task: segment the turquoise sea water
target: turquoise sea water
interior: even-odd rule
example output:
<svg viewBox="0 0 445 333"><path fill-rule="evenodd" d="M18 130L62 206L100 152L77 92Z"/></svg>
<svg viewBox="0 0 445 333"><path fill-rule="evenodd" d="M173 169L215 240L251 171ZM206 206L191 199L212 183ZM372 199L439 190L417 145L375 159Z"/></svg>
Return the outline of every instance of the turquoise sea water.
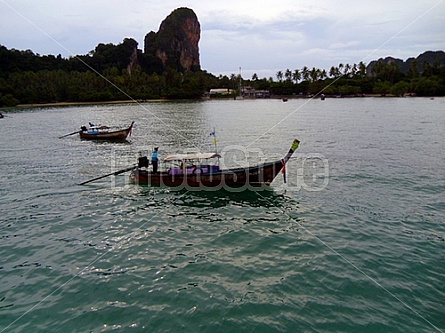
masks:
<svg viewBox="0 0 445 333"><path fill-rule="evenodd" d="M284 103L278 100L210 101L187 103L150 103L139 105L110 105L18 110L1 119L0 172L0 332L445 332L445 98L365 98L358 99L294 100ZM128 174L105 178L85 186L75 184L134 164L140 152L146 153L155 145L160 146L160 156L193 150L214 150L213 138L208 135L215 127L224 166L246 165L283 158L294 138L301 139L301 145L287 167L287 184L279 174L270 190L257 192L217 192L175 191L129 184ZM135 127L129 143L102 143L82 141L76 136L60 137L89 122L125 126L134 120Z"/></svg>

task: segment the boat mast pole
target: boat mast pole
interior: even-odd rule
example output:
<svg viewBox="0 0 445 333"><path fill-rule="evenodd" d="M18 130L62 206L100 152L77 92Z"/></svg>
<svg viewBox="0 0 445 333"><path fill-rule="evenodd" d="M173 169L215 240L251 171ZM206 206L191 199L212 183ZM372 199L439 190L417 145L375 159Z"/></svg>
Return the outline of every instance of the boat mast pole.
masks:
<svg viewBox="0 0 445 333"><path fill-rule="evenodd" d="M212 133L211 131L210 136L213 136L213 140L215 148L215 154L217 154L217 145L216 130L214 126Z"/></svg>
<svg viewBox="0 0 445 333"><path fill-rule="evenodd" d="M239 94L240 98L242 96L242 92L241 87L242 87L241 80L241 67L239 67Z"/></svg>
<svg viewBox="0 0 445 333"><path fill-rule="evenodd" d="M215 148L215 154L217 154L217 141L215 127L213 133L214 131L214 139L213 137Z"/></svg>

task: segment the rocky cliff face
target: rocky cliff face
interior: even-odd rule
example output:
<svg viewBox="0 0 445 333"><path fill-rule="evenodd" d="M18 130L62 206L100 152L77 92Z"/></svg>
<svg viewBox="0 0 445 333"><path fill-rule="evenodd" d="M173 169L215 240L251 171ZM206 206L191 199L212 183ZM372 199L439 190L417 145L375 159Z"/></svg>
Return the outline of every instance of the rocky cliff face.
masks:
<svg viewBox="0 0 445 333"><path fill-rule="evenodd" d="M170 67L180 72L188 70L196 71L200 69L199 48L198 44L200 39L200 24L195 13L190 8L178 8L171 13L161 24L158 33L152 31L145 36L144 43L144 52L146 56L154 56L160 60L165 68Z"/></svg>
<svg viewBox="0 0 445 333"><path fill-rule="evenodd" d="M131 72L135 69L136 69L139 64L138 61L138 56L137 41L136 43L133 39L132 41L134 42L134 46L133 46L129 64L128 64L126 69L128 74L132 75L131 74Z"/></svg>
<svg viewBox="0 0 445 333"><path fill-rule="evenodd" d="M415 62L416 66L420 73L424 72L423 71L424 63L431 64L436 64L440 66L445 66L445 51L426 51L418 56L417 58L409 58L405 61L401 59L391 57L381 58L377 60L371 61L367 67L367 71L368 75L372 75L372 68L378 63L384 63L388 64L395 63L402 72L406 74L410 68L413 64L411 63Z"/></svg>

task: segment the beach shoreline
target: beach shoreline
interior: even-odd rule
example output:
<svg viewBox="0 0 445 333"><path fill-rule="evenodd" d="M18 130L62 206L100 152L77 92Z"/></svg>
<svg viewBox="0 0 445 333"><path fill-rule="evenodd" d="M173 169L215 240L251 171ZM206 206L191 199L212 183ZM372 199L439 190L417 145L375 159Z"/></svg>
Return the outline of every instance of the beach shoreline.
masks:
<svg viewBox="0 0 445 333"><path fill-rule="evenodd" d="M97 105L104 105L111 104L109 105L122 104L133 104L156 103L162 102L181 101L185 100L159 99L148 99L146 100L118 100L112 101L70 102L59 102L43 103L21 104L16 105L14 108L25 108L48 107L57 107L74 106ZM335 98L365 98L369 97L374 98L393 98L398 97L390 94L388 94L385 96L378 94L362 94L358 96L354 95L336 96L326 95L325 97L330 99ZM304 98L308 99L312 98L317 99L321 96L316 96L306 95L302 96L294 95L289 95L277 96L279 95L269 98L272 99L282 99L283 97L291 99L300 99ZM200 100L219 99L217 98L208 98L204 97L196 100ZM408 95L402 97L416 97L418 96ZM226 97L221 99L227 99Z"/></svg>
<svg viewBox="0 0 445 333"><path fill-rule="evenodd" d="M124 100L108 101L86 102L59 102L43 103L21 104L16 105L15 107L31 108L36 107L52 107L75 106L92 105L121 104L138 104L156 102L165 102L170 100L164 99L156 99L152 100Z"/></svg>

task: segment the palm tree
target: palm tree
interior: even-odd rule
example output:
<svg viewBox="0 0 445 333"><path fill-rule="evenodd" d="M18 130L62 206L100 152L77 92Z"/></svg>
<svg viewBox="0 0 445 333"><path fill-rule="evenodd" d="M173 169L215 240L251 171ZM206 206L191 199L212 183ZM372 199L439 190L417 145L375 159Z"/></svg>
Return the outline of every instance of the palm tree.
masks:
<svg viewBox="0 0 445 333"><path fill-rule="evenodd" d="M286 81L289 81L289 83L292 79L292 72L288 69L287 68L284 75L286 79Z"/></svg>
<svg viewBox="0 0 445 333"><path fill-rule="evenodd" d="M297 69L295 69L292 75L292 78L295 83L299 83L298 82L301 78L301 72Z"/></svg>
<svg viewBox="0 0 445 333"><path fill-rule="evenodd" d="M309 70L307 66L304 66L302 69L302 74L303 80L307 81L309 78Z"/></svg>
<svg viewBox="0 0 445 333"><path fill-rule="evenodd" d="M230 80L232 85L232 88L236 90L237 89L239 88L238 80L238 76L236 74L232 73L230 76Z"/></svg>
<svg viewBox="0 0 445 333"><path fill-rule="evenodd" d="M358 70L358 67L356 63L355 62L351 68L351 73L354 78Z"/></svg>
<svg viewBox="0 0 445 333"><path fill-rule="evenodd" d="M361 77L365 77L366 75L366 65L361 61L360 60L359 67L359 72Z"/></svg>
<svg viewBox="0 0 445 333"><path fill-rule="evenodd" d="M351 68L351 65L348 63L347 63L344 68L344 74L345 76L349 76Z"/></svg>
<svg viewBox="0 0 445 333"><path fill-rule="evenodd" d="M313 67L313 68L310 72L310 77L312 81L313 82L317 81L319 77L320 70L317 68Z"/></svg>
<svg viewBox="0 0 445 333"><path fill-rule="evenodd" d="M342 71L343 71L344 66L341 62L338 67L339 71L340 76Z"/></svg>
<svg viewBox="0 0 445 333"><path fill-rule="evenodd" d="M283 73L280 69L276 74L276 76L279 82L282 82L283 78Z"/></svg>

